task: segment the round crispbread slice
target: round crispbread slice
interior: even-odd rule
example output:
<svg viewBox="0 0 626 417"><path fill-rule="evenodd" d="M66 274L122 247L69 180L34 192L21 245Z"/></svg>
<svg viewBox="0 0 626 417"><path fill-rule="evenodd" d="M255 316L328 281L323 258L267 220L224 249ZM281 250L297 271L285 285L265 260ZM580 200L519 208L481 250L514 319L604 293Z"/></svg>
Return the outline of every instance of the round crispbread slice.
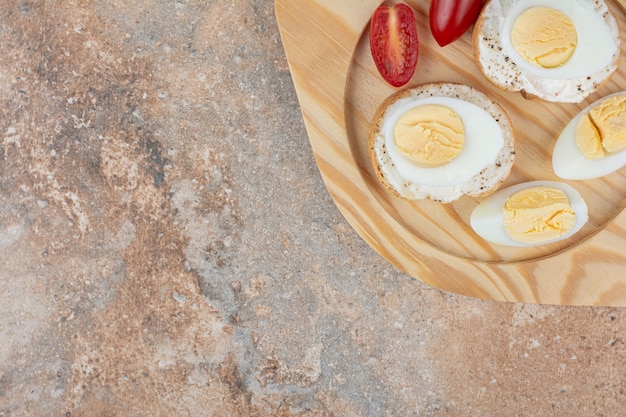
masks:
<svg viewBox="0 0 626 417"><path fill-rule="evenodd" d="M514 148L515 142L514 132L509 118L502 107L493 101L483 93L467 85L452 83L430 83L403 90L387 98L381 105L376 113L370 126L368 138L368 153L377 178L386 189L396 196L408 200L422 200L429 199L444 203L455 201L464 195L475 197L485 196L493 192L502 184L509 174L513 164L515 152ZM419 184L404 180L400 185L389 176L398 173L390 156L385 150L385 138L381 132L389 106L402 100L408 100L435 97L435 96L459 99L469 102L485 110L498 124L502 133L504 143L494 162L483 169L466 182L454 185L438 186Z"/></svg>
<svg viewBox="0 0 626 417"><path fill-rule="evenodd" d="M501 39L503 31L504 18L516 5L521 0L487 0L472 30L472 45L475 63L480 71L490 83L505 91L520 92L525 99L538 99L549 102L562 103L579 103L606 83L617 69L621 51L621 43L618 24L604 0L581 0L588 4L592 14L596 13L607 27L611 37L617 48L605 66L592 73L576 76L542 76L522 65L516 64L513 58L506 52ZM593 32L582 34L586 36L596 36ZM546 6L550 7L550 2L546 2Z"/></svg>

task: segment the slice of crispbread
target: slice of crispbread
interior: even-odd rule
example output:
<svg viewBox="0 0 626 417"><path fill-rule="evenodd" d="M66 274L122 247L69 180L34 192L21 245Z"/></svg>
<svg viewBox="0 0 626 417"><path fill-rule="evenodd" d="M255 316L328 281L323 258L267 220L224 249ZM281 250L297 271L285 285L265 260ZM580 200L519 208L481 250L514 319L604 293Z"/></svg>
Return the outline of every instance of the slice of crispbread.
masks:
<svg viewBox="0 0 626 417"><path fill-rule="evenodd" d="M451 83L430 83L403 90L393 95L384 101L376 112L370 127L368 141L368 148L369 156L377 178L387 190L398 197L408 200L420 200L429 199L444 203L449 203L465 195L474 197L485 196L495 191L508 176L514 161L514 134L509 117L502 108L483 93L467 85ZM445 97L460 99L474 104L483 109L494 118L500 127L503 135L504 144L494 163L486 167L468 181L460 184L447 186L431 186L404 181L402 185L394 187L388 179L382 165L395 169L390 157L385 151L384 136L381 132L385 116L390 105L400 100L411 98L426 98L434 96Z"/></svg>
<svg viewBox="0 0 626 417"><path fill-rule="evenodd" d="M475 64L489 82L505 91L519 92L527 99L539 99L550 102L565 103L578 103L605 84L616 70L620 56L621 42L618 24L604 0L582 0L590 5L594 12L598 14L606 25L617 48L606 66L590 73L579 75L577 70L572 75L558 77L553 74L548 76L550 70L544 75L531 71L515 63L513 59L506 52L501 41L503 16L507 15L515 6L518 0L487 0L484 5L472 31L472 42ZM579 36L595 36L595 33L583 33Z"/></svg>

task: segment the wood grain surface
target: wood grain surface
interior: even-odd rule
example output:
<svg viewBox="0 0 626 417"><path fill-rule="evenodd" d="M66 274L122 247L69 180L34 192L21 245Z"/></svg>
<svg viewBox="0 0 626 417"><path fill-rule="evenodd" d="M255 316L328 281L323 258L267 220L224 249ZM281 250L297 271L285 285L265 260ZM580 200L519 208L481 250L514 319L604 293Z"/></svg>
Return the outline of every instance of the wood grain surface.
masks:
<svg viewBox="0 0 626 417"><path fill-rule="evenodd" d="M532 248L512 248L489 244L477 236L469 225L469 215L480 200L464 197L451 205L428 201L407 202L390 195L377 181L367 155L367 130L377 108L383 100L397 90L387 85L378 74L369 51L368 26L370 16L381 0L276 0L275 7L283 43L314 155L328 191L349 223L375 250L398 268L419 280L444 290L484 299L549 304L626 306L626 216L623 212L626 201L626 168L600 179L567 182L578 190L589 204L590 220L581 231L568 240ZM420 41L420 54L416 74L406 87L432 81L457 82L471 85L486 93L506 109L516 131L516 159L513 170L503 187L530 180L559 180L552 171L551 152L558 133L573 116L590 103L607 94L626 89L626 54L622 53L618 70L604 86L580 104L559 104L525 100L520 94L501 91L487 81L474 64L470 32L446 48L438 47L428 29L428 1L406 1L415 9ZM620 26L622 45L626 45L626 15L623 0L608 3Z"/></svg>

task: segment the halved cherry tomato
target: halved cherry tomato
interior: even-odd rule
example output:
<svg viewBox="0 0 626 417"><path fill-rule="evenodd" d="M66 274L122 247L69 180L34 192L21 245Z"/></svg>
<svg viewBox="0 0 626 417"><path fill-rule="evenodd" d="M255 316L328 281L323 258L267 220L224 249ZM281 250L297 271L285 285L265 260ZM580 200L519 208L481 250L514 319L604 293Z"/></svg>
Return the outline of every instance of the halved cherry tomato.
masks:
<svg viewBox="0 0 626 417"><path fill-rule="evenodd" d="M431 0L429 14L430 29L435 39L440 46L445 46L453 42L466 32L466 31L477 19L482 8L483 0Z"/></svg>
<svg viewBox="0 0 626 417"><path fill-rule="evenodd" d="M412 9L408 5L400 3L394 6L379 6L374 12L371 20L370 35L370 47L375 64L382 77L390 84L395 87L399 87L407 83L413 75L417 64L418 56L418 39L416 23Z"/></svg>

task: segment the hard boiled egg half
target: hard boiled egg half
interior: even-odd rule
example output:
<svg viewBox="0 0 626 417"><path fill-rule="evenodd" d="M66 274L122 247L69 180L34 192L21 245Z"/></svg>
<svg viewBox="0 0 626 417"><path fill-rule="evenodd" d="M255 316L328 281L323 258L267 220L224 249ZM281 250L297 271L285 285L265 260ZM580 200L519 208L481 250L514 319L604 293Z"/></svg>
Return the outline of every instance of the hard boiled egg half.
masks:
<svg viewBox="0 0 626 417"><path fill-rule="evenodd" d="M614 172L626 165L626 91L621 91L607 96L594 102L579 113L567 124L560 134L553 149L552 160L553 169L556 175L564 179L583 180L597 178Z"/></svg>
<svg viewBox="0 0 626 417"><path fill-rule="evenodd" d="M470 224L474 231L485 240L500 245L520 247L525 247L541 245L569 238L581 229L588 219L588 208L580 194L572 187L565 183L549 181L533 181L515 185L498 191L481 202L473 211L470 218Z"/></svg>
<svg viewBox="0 0 626 417"><path fill-rule="evenodd" d="M604 0L489 0L485 5L474 27L473 36L475 59L480 69L492 83L508 91L520 91L527 97L536 97L547 101L576 103L581 101L605 82L616 69L620 48L619 30L615 19L610 12Z"/></svg>
<svg viewBox="0 0 626 417"><path fill-rule="evenodd" d="M445 203L453 201L466 194L474 196L487 194L496 189L509 174L514 158L514 136L510 122L503 109L484 94L469 86L450 83L434 83L417 86L400 92L387 99L380 107L370 127L368 146L369 155L377 177L384 186L395 195L408 200L430 199Z"/></svg>

